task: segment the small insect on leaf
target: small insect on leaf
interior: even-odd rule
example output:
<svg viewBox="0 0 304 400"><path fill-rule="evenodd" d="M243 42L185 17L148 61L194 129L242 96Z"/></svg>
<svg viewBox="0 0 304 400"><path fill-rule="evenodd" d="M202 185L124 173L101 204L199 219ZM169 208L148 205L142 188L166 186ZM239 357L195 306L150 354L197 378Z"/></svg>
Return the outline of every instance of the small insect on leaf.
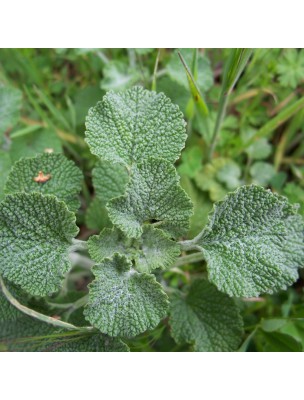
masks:
<svg viewBox="0 0 304 400"><path fill-rule="evenodd" d="M33 180L38 183L44 183L51 179L51 174L49 174L43 175L45 174L41 171L39 171L38 176L34 177Z"/></svg>

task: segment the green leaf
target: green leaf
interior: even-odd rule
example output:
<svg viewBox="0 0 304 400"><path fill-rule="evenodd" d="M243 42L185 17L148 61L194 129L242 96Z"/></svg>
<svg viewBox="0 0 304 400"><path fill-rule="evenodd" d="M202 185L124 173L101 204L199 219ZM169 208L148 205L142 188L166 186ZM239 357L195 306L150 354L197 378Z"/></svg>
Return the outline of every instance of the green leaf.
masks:
<svg viewBox="0 0 304 400"><path fill-rule="evenodd" d="M159 227L175 238L186 233L189 228L189 219L192 213L192 206L191 201L179 184L179 178L173 166L164 160L151 159L134 166L131 170L131 177L127 187L125 195L114 199L109 202L107 206L109 212L109 216L114 225L117 225L129 238L139 238L143 231L142 225L148 222L156 222Z"/></svg>
<svg viewBox="0 0 304 400"><path fill-rule="evenodd" d="M12 195L8 195L0 205L0 273L12 282L19 285L30 294L44 296L59 289L65 273L69 271L70 267L68 256L72 240L79 231L75 223L75 215L69 211L64 203L57 200L54 196L35 193L19 193Z"/></svg>
<svg viewBox="0 0 304 400"><path fill-rule="evenodd" d="M134 162L155 156L173 162L178 159L186 139L185 122L178 106L174 105L164 94L147 91L140 87L134 87L124 92L118 93L109 92L95 107L90 109L86 120L86 140L92 153L102 159L114 162L120 162L126 165L130 165Z"/></svg>
<svg viewBox="0 0 304 400"><path fill-rule="evenodd" d="M268 139L262 138L252 143L252 145L247 148L246 151L250 159L255 160L260 160L265 159L271 154L272 148L272 147L267 140Z"/></svg>
<svg viewBox="0 0 304 400"><path fill-rule="evenodd" d="M304 256L303 232L304 226L302 217L297 214L297 209L288 203L287 199L257 186L245 186L240 188L235 192L230 194L221 202L216 204L206 227L194 240L203 253L207 261L208 272L210 281L216 285L218 289L227 293L232 296L256 297L261 293L272 293L281 289L285 289L298 278L298 268L303 266Z"/></svg>
<svg viewBox="0 0 304 400"><path fill-rule="evenodd" d="M100 333L86 333L69 331L59 328L54 327L46 323L30 317L22 313L10 304L2 293L0 288L0 347L7 351L30 352L89 352L117 352L128 351L128 347L123 342L116 338L111 338Z"/></svg>
<svg viewBox="0 0 304 400"><path fill-rule="evenodd" d="M211 201L217 201L222 200L229 190L236 189L241 183L240 179L241 171L239 166L233 160L224 158L215 158L212 162L205 165L196 173L195 177L195 181L199 189L203 191L208 191Z"/></svg>
<svg viewBox="0 0 304 400"><path fill-rule="evenodd" d="M129 179L128 173L126 169L123 165L116 163L112 163L104 160L98 162L96 166L93 170L93 185L95 189L95 193L97 198L104 204L105 204L110 200L116 197L123 195L127 184Z"/></svg>
<svg viewBox="0 0 304 400"><path fill-rule="evenodd" d="M256 184L265 186L269 184L272 178L275 176L276 172L274 167L272 164L260 161L261 162L255 162L250 168L250 174L252 177L252 182Z"/></svg>
<svg viewBox="0 0 304 400"><path fill-rule="evenodd" d="M161 286L156 280L154 276L137 272L132 268L132 264L125 256L116 255L111 259L107 259L100 264L93 267L93 272L96 278L90 285L90 296L88 304L85 309L85 315L88 321L102 332L111 336L133 337L149 329L155 328L161 320L167 315L168 303L168 299Z"/></svg>
<svg viewBox="0 0 304 400"><path fill-rule="evenodd" d="M171 311L170 322L172 335L177 343L181 343L185 342L194 344L194 351L236 351L241 342L243 333L242 324L242 319L238 308L232 299L220 292L206 280L196 280L191 286L187 294L180 293L174 295L171 303Z"/></svg>
<svg viewBox="0 0 304 400"><path fill-rule="evenodd" d="M0 150L0 201L3 199L4 195L4 186L8 175L11 168L11 159L9 153Z"/></svg>
<svg viewBox="0 0 304 400"><path fill-rule="evenodd" d="M282 86L290 89L294 89L303 81L304 73L304 51L301 49L284 49L283 55L279 57L277 65L277 71L279 75L279 80Z"/></svg>
<svg viewBox="0 0 304 400"><path fill-rule="evenodd" d="M302 350L302 345L295 339L291 336L278 332L265 332L264 330L263 335L263 339L265 340L264 351L269 352L301 352Z"/></svg>
<svg viewBox="0 0 304 400"><path fill-rule="evenodd" d="M13 139L10 151L12 161L17 161L23 157L31 157L35 156L40 153L43 153L47 151L53 151L54 153L58 153L62 151L60 139L52 129L42 128L24 136L17 137Z"/></svg>
<svg viewBox="0 0 304 400"><path fill-rule="evenodd" d="M222 94L226 95L230 94L239 78L241 74L245 68L248 61L254 49L239 48L235 48L230 50L230 54L226 64L225 63L225 68L223 78Z"/></svg>
<svg viewBox="0 0 304 400"><path fill-rule="evenodd" d="M65 202L71 211L77 211L80 205L79 195L83 178L82 174L73 161L69 160L62 154L43 154L32 158L24 158L16 162L9 175L6 183L5 190L5 194L13 194L19 192L24 192L29 193L34 192L38 192L42 194L51 194L56 196L60 200ZM35 181L39 176L41 170L46 180L44 183Z"/></svg>
<svg viewBox="0 0 304 400"><path fill-rule="evenodd" d="M213 83L213 72L211 68L209 59L201 53L199 52L197 62L197 78L195 77L198 88L203 93L207 91L212 87ZM173 53L173 54L167 66L167 72L171 79L180 85L182 85L185 89L189 90L189 82L183 65L180 60L178 55L178 51ZM191 47L187 49L180 49L180 53L181 53L185 62L188 66L192 65L193 55L193 50Z"/></svg>
<svg viewBox="0 0 304 400"><path fill-rule="evenodd" d="M143 234L140 239L130 241L122 232L117 229L105 229L97 236L91 236L88 242L88 247L89 253L93 260L98 263L103 262L105 258L110 258L117 254L125 255L130 260L134 260L135 268L140 272L150 272L157 268L165 269L171 267L180 254L180 246L175 242L169 239L162 231L151 226L144 226L143 230Z"/></svg>
<svg viewBox="0 0 304 400"><path fill-rule="evenodd" d="M129 88L140 81L142 77L141 70L133 68L123 62L114 60L106 64L103 69L103 78L101 82L101 88L106 91L113 90L115 91L120 90L124 90Z"/></svg>
<svg viewBox="0 0 304 400"><path fill-rule="evenodd" d="M91 229L95 230L100 231L103 229L108 227L108 228L112 227L112 224L108 216L108 212L103 202L101 201L96 197L95 197L90 204L86 211L85 217L85 221L88 228Z"/></svg>
<svg viewBox="0 0 304 400"><path fill-rule="evenodd" d="M172 266L177 259L180 254L180 246L176 242L169 239L161 230L153 228L152 226L145 226L143 229L143 234L139 241L140 245L141 251L138 256L135 260L136 269L141 272L150 272L157 268L166 269Z"/></svg>
<svg viewBox="0 0 304 400"><path fill-rule="evenodd" d="M22 97L22 93L20 90L10 87L0 87L0 137L10 128L14 126L13 125L17 123L19 118L19 113L21 106Z"/></svg>
<svg viewBox="0 0 304 400"><path fill-rule="evenodd" d="M200 114L203 118L207 116L208 116L209 111L206 103L194 78L185 60L180 52L178 52L180 59L185 70L188 81L190 92L192 96L192 98Z"/></svg>
<svg viewBox="0 0 304 400"><path fill-rule="evenodd" d="M304 215L304 189L296 184L291 182L286 185L284 189L284 193L288 198L290 202L295 203L299 203L300 207L299 211L303 217Z"/></svg>

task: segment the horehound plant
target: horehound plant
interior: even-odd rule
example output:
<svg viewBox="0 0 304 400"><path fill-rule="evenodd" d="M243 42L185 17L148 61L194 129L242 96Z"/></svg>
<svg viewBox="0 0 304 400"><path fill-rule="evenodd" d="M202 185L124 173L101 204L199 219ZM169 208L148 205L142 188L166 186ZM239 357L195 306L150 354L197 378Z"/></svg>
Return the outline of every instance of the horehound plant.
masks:
<svg viewBox="0 0 304 400"><path fill-rule="evenodd" d="M299 268L304 264L304 227L302 217L297 214L297 207L288 203L287 199L258 186L244 186L229 194L213 208L206 225L194 239L186 240L192 208L191 200L180 185L174 163L179 158L187 137L182 113L165 95L135 87L122 93L110 92L89 111L86 121L86 140L91 152L99 159L93 173L94 192L100 201L100 213L106 213L113 227L103 229L98 236L91 236L86 242L76 239L79 231L75 215L80 204L79 197L82 181L82 174L73 162L68 160L61 154L45 154L19 160L10 171L5 188L6 195L0 206L0 264L1 284L0 315L1 343L7 350L92 351L128 351L128 346L122 342L154 328L169 315L170 332L177 343L191 343L195 351L233 351L238 349L242 341L243 329L239 308L234 298L252 297L285 289L297 280ZM88 295L72 301L64 319L48 316L42 307L30 308L31 299L46 298L59 291L69 275L76 253L88 252L91 260L80 255L86 267L91 269L94 279L88 286ZM162 276L163 271L197 261L206 262L207 275L194 277L180 290L168 287ZM69 318L75 309L84 309L85 326L74 325Z"/></svg>

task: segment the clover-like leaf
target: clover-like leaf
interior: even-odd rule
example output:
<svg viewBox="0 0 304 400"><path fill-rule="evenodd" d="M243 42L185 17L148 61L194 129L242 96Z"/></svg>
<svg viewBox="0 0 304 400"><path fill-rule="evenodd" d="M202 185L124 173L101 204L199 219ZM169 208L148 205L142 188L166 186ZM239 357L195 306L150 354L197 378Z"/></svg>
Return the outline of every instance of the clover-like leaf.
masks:
<svg viewBox="0 0 304 400"><path fill-rule="evenodd" d="M143 235L138 239L129 240L121 231L116 228L110 229L105 229L97 236L90 237L88 244L88 248L90 255L95 262L99 263L103 262L105 258L111 258L117 253L125 256L130 260L134 260L135 268L140 272L150 272L157 268L166 269L173 265L180 253L180 246L176 242L169 239L162 231L148 225L143 227Z"/></svg>
<svg viewBox="0 0 304 400"><path fill-rule="evenodd" d="M127 184L129 179L129 175L127 169L122 165L118 163L112 163L108 161L103 160L98 162L92 173L93 177L93 183L95 190L96 197L104 204L113 198L117 197L124 194L125 190Z"/></svg>
<svg viewBox="0 0 304 400"><path fill-rule="evenodd" d="M198 280L193 282L187 294L182 293L178 294L174 294L171 304L171 314L170 318L171 332L173 337L177 343L182 343L186 342L194 345L194 351L235 351L240 344L243 332L242 325L243 325L239 310L234 301L225 294L220 292L211 284L205 280Z"/></svg>
<svg viewBox="0 0 304 400"><path fill-rule="evenodd" d="M297 208L289 204L286 198L272 193L258 186L245 186L230 194L221 202L216 205L204 230L194 240L205 256L207 263L209 278L218 288L232 296L254 297L262 293L272 293L281 289L285 289L298 278L298 268L304 266L304 226L302 217L297 214Z"/></svg>
<svg viewBox="0 0 304 400"><path fill-rule="evenodd" d="M100 158L129 165L153 156L165 159L172 162L179 158L180 153L184 146L186 138L185 122L178 106L174 105L163 93L155 93L136 86L124 92L115 93L110 91L95 107L90 109L86 120L86 140L92 153Z"/></svg>
<svg viewBox="0 0 304 400"><path fill-rule="evenodd" d="M143 232L142 226L146 222L155 222L159 228L165 231L171 236L175 238L186 233L189 228L189 219L192 213L192 203L188 196L179 184L179 178L173 166L166 161L157 159L150 159L133 167L131 171L131 178L128 184L125 195L114 199L108 203L109 216L114 225L117 225L128 237L139 238Z"/></svg>
<svg viewBox="0 0 304 400"><path fill-rule="evenodd" d="M80 191L83 178L81 172L74 162L67 159L63 154L43 154L32 158L24 158L16 162L9 175L5 187L5 194L11 194L21 192L38 192L44 194L50 194L54 195L60 200L64 201L71 211L75 211L79 208L80 202L78 196Z"/></svg>
<svg viewBox="0 0 304 400"><path fill-rule="evenodd" d="M0 136L5 133L6 130L10 128L18 121L20 108L21 108L22 92L16 88L10 87L0 87Z"/></svg>
<svg viewBox="0 0 304 400"><path fill-rule="evenodd" d="M68 256L72 240L79 231L75 223L75 215L69 211L64 203L59 201L53 195L44 195L37 193L18 193L13 195L7 195L0 205L0 274L21 287L30 294L44 296L59 289L64 275L71 268Z"/></svg>
<svg viewBox="0 0 304 400"><path fill-rule="evenodd" d="M45 322L30 317L24 314L11 305L5 297L0 288L0 350L10 351L27 352L31 351L40 352L121 352L128 351L128 347L123 342L117 338L113 338L96 332L89 333L80 332L70 335L71 332L61 328L55 327Z"/></svg>
<svg viewBox="0 0 304 400"><path fill-rule="evenodd" d="M102 332L110 336L118 336L133 337L149 329L155 328L161 320L167 315L168 305L168 299L162 288L153 275L136 272L132 267L131 262L124 256L116 255L111 259L106 259L101 263L92 268L96 279L90 285L90 289L89 302L85 309L85 315L88 321Z"/></svg>

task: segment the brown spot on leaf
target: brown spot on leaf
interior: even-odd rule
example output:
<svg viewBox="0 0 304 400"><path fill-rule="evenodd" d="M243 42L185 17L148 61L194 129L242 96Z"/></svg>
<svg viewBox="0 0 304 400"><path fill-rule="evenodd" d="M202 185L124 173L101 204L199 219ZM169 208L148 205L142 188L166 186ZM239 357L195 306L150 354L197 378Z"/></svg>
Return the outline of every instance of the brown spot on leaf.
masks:
<svg viewBox="0 0 304 400"><path fill-rule="evenodd" d="M38 183L44 183L51 179L51 174L43 175L45 174L41 171L39 171L38 176L34 177L33 180Z"/></svg>

